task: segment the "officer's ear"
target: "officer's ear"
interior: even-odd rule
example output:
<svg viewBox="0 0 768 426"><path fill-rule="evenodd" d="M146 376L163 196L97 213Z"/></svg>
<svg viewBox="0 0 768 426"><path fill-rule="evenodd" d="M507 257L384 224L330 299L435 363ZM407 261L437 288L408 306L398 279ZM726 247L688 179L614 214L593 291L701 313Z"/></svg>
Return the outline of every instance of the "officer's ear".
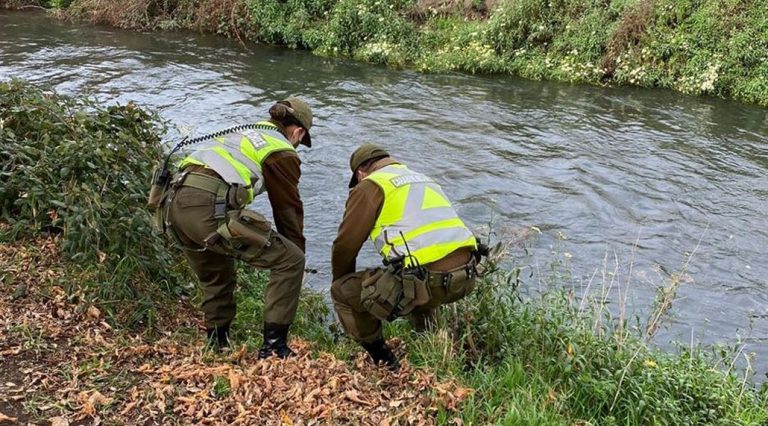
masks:
<svg viewBox="0 0 768 426"><path fill-rule="evenodd" d="M368 173L366 172L364 167L359 167L355 172L358 182L360 182L367 177Z"/></svg>
<svg viewBox="0 0 768 426"><path fill-rule="evenodd" d="M289 138L290 142L295 146L293 147L297 147L303 139L305 135L306 131L305 129L299 126L293 126L292 125L293 129L290 133L290 137Z"/></svg>

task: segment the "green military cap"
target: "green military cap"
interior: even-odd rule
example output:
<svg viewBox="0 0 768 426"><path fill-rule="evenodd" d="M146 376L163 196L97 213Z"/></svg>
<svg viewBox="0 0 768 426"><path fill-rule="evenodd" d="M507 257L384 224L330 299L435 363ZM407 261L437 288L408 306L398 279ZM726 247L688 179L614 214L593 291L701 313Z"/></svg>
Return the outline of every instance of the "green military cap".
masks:
<svg viewBox="0 0 768 426"><path fill-rule="evenodd" d="M355 173L358 168L367 161L380 158L389 157L389 153L383 149L375 145L368 143L366 143L354 151L350 159L350 167L353 174L349 184L349 188L356 186L358 182Z"/></svg>
<svg viewBox="0 0 768 426"><path fill-rule="evenodd" d="M301 143L311 148L311 139L309 131L312 126L313 116L310 106L303 100L297 97L289 97L281 102L288 106L292 115L302 126L305 130L305 135L301 142Z"/></svg>

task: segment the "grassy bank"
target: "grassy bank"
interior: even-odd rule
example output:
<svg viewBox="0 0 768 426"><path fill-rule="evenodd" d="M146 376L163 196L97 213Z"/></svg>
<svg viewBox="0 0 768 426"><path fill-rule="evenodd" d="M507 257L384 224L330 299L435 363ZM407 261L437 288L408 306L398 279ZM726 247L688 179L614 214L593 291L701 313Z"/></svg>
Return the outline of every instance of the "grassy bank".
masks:
<svg viewBox="0 0 768 426"><path fill-rule="evenodd" d="M615 0L600 2L585 0L447 0L390 0L218 0L209 2L136 0L43 0L35 3L59 9L60 16L132 29L191 29L222 34L241 39L307 49L322 55L351 57L355 59L430 72L454 71L517 75L527 78L602 85L624 85L670 89L689 94L723 97L768 106L768 0ZM6 7L31 2L22 0L5 0Z"/></svg>
<svg viewBox="0 0 768 426"><path fill-rule="evenodd" d="M358 347L343 336L329 316L326 295L306 292L302 297L292 343L301 356L291 361L257 361L265 276L244 270L239 279L237 317L233 328L237 349L228 355L214 355L203 350L201 315L194 307L198 296L190 274L166 240L153 234L143 207L152 163L159 157L162 123L133 104L103 108L90 102L57 95L20 82L0 83L0 270L4 271L0 283L0 377L0 414L23 419L41 420L64 417L71 421L166 423L289 421L378 424L388 418L390 423L489 424L709 424L758 425L768 423L768 389L754 386L750 371L737 371L733 364L738 352L688 346L677 352L662 352L648 346L673 294L675 281L664 284L652 319L631 327L626 317L613 317L605 305L613 280L594 285L599 291L583 300L556 289L531 298L519 295L519 270L497 269L493 260L481 285L469 298L444 310L440 330L416 337L402 320L387 327L405 367L397 376L370 366Z"/></svg>

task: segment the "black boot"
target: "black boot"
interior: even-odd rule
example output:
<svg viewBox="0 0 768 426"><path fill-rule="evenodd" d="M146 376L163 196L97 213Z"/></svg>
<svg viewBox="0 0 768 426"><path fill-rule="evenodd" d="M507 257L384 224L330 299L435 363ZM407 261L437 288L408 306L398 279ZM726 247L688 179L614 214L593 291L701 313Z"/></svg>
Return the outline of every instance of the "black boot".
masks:
<svg viewBox="0 0 768 426"><path fill-rule="evenodd" d="M229 347L229 323L224 325L206 329L207 339L207 343L209 347L217 351L217 352L224 348Z"/></svg>
<svg viewBox="0 0 768 426"><path fill-rule="evenodd" d="M258 356L259 359L264 359L270 356L275 355L279 358L283 359L295 355L293 351L287 346L287 336L290 324L282 325L269 323L265 323L264 328L264 342Z"/></svg>
<svg viewBox="0 0 768 426"><path fill-rule="evenodd" d="M400 366L398 360L394 354L386 344L382 338L379 339L371 343L362 343L363 348L368 352L376 365L385 364L391 371L398 371Z"/></svg>

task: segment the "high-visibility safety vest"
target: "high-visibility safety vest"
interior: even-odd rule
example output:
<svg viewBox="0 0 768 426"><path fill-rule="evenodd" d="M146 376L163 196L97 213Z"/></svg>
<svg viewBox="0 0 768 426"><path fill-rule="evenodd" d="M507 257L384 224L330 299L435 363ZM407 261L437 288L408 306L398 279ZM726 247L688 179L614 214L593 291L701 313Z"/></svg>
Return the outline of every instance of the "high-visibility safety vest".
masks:
<svg viewBox="0 0 768 426"><path fill-rule="evenodd" d="M204 166L213 170L228 183L248 186L248 199L246 204L251 202L255 196L264 191L262 169L264 161L270 154L281 151L296 151L295 147L278 131L277 126L269 122L259 122L256 129L250 129L239 132L222 135L212 138L210 143L198 149L182 160L179 166L181 169L192 164Z"/></svg>
<svg viewBox="0 0 768 426"><path fill-rule="evenodd" d="M393 259L402 255L406 256L406 266L411 266L415 263L408 256L408 252L421 264L427 264L438 260L462 247L476 248L477 242L473 234L460 219L439 185L426 175L409 170L405 165L393 164L375 171L365 178L375 183L384 191L384 201L381 211L371 232L370 237L379 253L386 259Z"/></svg>

